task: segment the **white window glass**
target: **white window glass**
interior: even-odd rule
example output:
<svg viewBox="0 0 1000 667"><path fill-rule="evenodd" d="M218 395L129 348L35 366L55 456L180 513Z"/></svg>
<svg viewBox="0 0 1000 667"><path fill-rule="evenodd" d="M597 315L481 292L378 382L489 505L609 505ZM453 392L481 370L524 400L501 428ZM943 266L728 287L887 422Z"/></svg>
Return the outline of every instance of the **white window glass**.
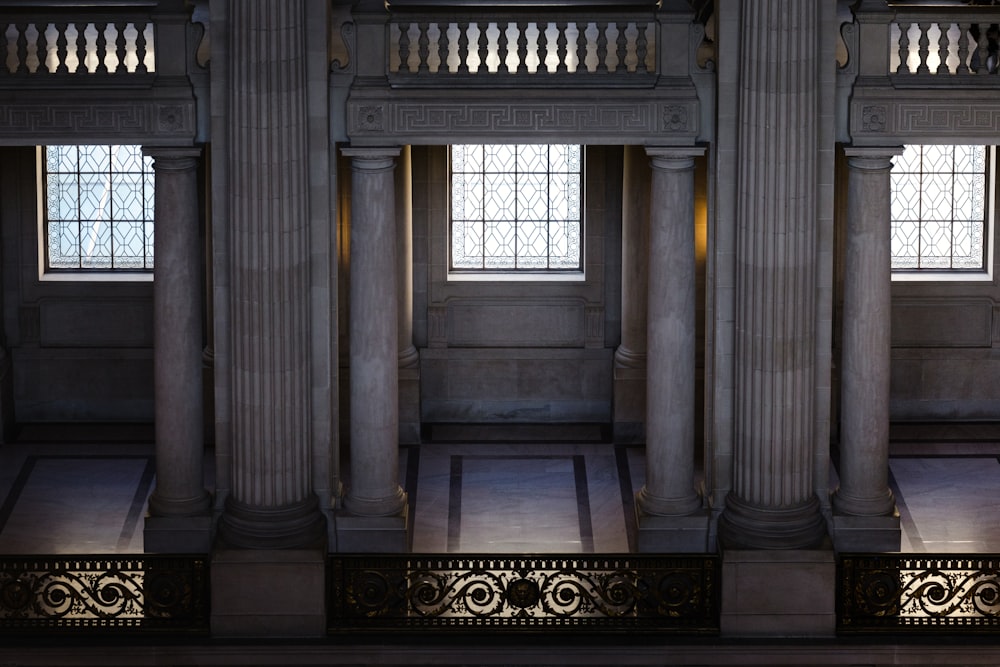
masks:
<svg viewBox="0 0 1000 667"><path fill-rule="evenodd" d="M582 216L582 147L578 145L455 145L451 147L451 271L456 272L547 272L582 272L583 221Z"/></svg>
<svg viewBox="0 0 1000 667"><path fill-rule="evenodd" d="M987 148L983 146L945 145L910 145L905 147L903 154L895 159L891 174L892 192L891 217L891 264L893 272L984 272L987 268L987 251L988 243Z"/></svg>
<svg viewBox="0 0 1000 667"><path fill-rule="evenodd" d="M154 178L152 158L142 155L141 147L132 145L45 146L43 153L45 262L46 271L148 272L153 270L154 198Z"/></svg>

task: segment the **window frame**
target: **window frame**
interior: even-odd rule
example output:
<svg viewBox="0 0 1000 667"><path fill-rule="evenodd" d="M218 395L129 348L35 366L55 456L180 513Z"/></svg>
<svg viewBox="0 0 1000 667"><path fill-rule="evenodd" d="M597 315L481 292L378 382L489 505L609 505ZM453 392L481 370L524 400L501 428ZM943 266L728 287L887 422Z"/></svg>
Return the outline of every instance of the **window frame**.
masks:
<svg viewBox="0 0 1000 667"><path fill-rule="evenodd" d="M155 267L155 254L152 258L153 266L146 268L127 267L123 268L110 267L90 268L86 267L68 268L50 267L49 260L48 174L46 161L48 145L38 145L36 149L37 236L38 266L38 277L40 281L65 282L153 282ZM148 174L153 180L153 193L151 197L155 198L155 173L150 158L143 156L144 163L148 161L148 169L143 169L143 175ZM152 224L154 229L152 238L155 238L155 217L151 216L148 220L144 217L143 224ZM155 201L143 202L143 211L152 210ZM93 145L109 146L132 145L136 144L78 144L78 146Z"/></svg>
<svg viewBox="0 0 1000 667"><path fill-rule="evenodd" d="M561 143L557 142L539 143L520 142L505 144L514 147L528 145L570 145L579 147L579 170L573 173L579 178L579 200L577 204L579 211L579 261L576 268L486 268L470 268L454 267L454 234L455 214L453 194L454 180L453 147L458 145L475 146L501 145L496 143L472 143L450 144L446 146L447 178L447 195L446 276L448 281L465 282L487 281L504 282L586 282L586 236L587 232L586 211L586 145L579 143ZM517 226L522 220L518 215L511 221L515 228L514 233L517 237Z"/></svg>
<svg viewBox="0 0 1000 667"><path fill-rule="evenodd" d="M957 283L964 282L975 283L992 281L994 277L994 254L996 219L996 176L997 146L982 144L986 150L985 163L983 240L983 261L980 268L944 268L940 267L924 268L900 268L890 267L891 280L896 283ZM959 144L940 143L936 144L909 144L912 145L927 145L954 146Z"/></svg>

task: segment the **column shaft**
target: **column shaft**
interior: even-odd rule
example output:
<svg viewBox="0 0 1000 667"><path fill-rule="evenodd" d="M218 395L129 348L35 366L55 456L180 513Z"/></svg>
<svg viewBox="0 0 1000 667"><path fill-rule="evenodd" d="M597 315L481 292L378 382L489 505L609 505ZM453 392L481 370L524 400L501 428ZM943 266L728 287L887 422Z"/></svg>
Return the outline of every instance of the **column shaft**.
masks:
<svg viewBox="0 0 1000 667"><path fill-rule="evenodd" d="M843 334L841 372L840 486L834 497L834 507L838 513L862 516L883 516L894 512L894 500L888 485L891 296L890 219L890 180L891 156L899 150L881 148L848 148L849 171L847 226L843 307Z"/></svg>
<svg viewBox="0 0 1000 667"><path fill-rule="evenodd" d="M644 368L647 343L646 319L646 303L648 296L648 278L650 207L650 187L649 160L640 146L624 146L624 194L622 224L622 329L621 342L615 353L616 366L627 368Z"/></svg>
<svg viewBox="0 0 1000 667"><path fill-rule="evenodd" d="M741 9L739 174L736 265L737 279L734 480L720 524L720 536L728 546L758 548L805 548L818 544L825 534L825 525L813 487L813 446L816 337L818 108L816 85L819 69L818 0L762 0L743 4Z"/></svg>
<svg viewBox="0 0 1000 667"><path fill-rule="evenodd" d="M405 496L398 482L398 370L399 358L395 198L394 170L399 148L348 148L343 153L353 158L350 272L350 404L351 408L350 483L343 507L356 516L390 516L399 514L405 506Z"/></svg>
<svg viewBox="0 0 1000 667"><path fill-rule="evenodd" d="M326 530L311 485L309 255L308 145L305 70L305 8L302 2L273 1L248 3L234 2L231 7L232 34L230 56L231 79L230 100L231 203L233 432L232 487L220 525L220 534L233 546L254 548L295 547L314 544Z"/></svg>
<svg viewBox="0 0 1000 667"><path fill-rule="evenodd" d="M694 156L704 153L702 148L647 149L653 160L648 259L647 336L646 481L638 496L639 507L646 513L656 515L687 515L701 508L701 500L694 488L695 336Z"/></svg>
<svg viewBox="0 0 1000 667"><path fill-rule="evenodd" d="M145 148L144 153L153 156L156 180L154 213L157 224L154 240L154 365L156 464L156 486L149 500L150 514L157 517L177 517L201 515L208 512L210 497L204 486L203 466L202 317L202 292L197 181L197 159L201 151L195 148Z"/></svg>

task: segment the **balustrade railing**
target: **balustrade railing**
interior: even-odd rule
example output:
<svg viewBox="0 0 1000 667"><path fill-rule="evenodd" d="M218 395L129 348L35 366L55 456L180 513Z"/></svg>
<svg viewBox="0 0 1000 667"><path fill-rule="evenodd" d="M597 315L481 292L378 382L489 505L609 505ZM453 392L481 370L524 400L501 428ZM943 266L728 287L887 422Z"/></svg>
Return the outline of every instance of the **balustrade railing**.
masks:
<svg viewBox="0 0 1000 667"><path fill-rule="evenodd" d="M719 558L713 555L555 555L533 556L509 555L379 555L331 555L328 572L330 632L445 629L449 630L614 631L717 633L719 629Z"/></svg>
<svg viewBox="0 0 1000 667"><path fill-rule="evenodd" d="M42 633L51 636L84 632L91 634L106 631L138 633L157 632L207 633L209 620L209 587L208 560L206 556L168 555L95 556L0 556L0 639Z"/></svg>
<svg viewBox="0 0 1000 667"><path fill-rule="evenodd" d="M998 47L1000 43L1000 14L997 10L973 7L954 7L902 6L890 11L878 11L865 18L863 6L860 17L863 24L871 26L887 20L883 26L888 44L870 39L874 32L863 33L858 47L871 54L873 48L878 57L863 57L862 62L881 63L882 71L868 71L863 74L890 75L897 85L920 86L995 85L994 81L981 78L985 75L998 74Z"/></svg>
<svg viewBox="0 0 1000 667"><path fill-rule="evenodd" d="M121 76L153 73L156 69L155 46L155 27L148 13L120 12L110 13L62 14L51 11L41 17L37 14L16 14L0 11L0 77L8 76L29 77L34 80L84 74Z"/></svg>
<svg viewBox="0 0 1000 667"><path fill-rule="evenodd" d="M838 633L909 632L915 634L933 632L996 632L1000 625L1000 556L984 554L842 554L838 566Z"/></svg>
<svg viewBox="0 0 1000 667"><path fill-rule="evenodd" d="M651 11L644 14L547 14L531 12L436 14L395 13L387 25L388 75L392 84L404 86L435 85L489 86L518 85L613 85L633 86L651 85L657 73L658 24Z"/></svg>

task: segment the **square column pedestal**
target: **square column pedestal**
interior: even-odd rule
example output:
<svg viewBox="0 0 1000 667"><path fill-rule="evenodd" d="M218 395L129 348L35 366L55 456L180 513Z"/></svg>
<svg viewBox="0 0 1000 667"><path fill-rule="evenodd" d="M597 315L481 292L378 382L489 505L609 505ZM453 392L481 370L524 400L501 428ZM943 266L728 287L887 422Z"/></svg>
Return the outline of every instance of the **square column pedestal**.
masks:
<svg viewBox="0 0 1000 667"><path fill-rule="evenodd" d="M834 637L836 624L835 594L836 590L835 559L833 550L728 550L723 553L722 575L721 632L722 637Z"/></svg>
<svg viewBox="0 0 1000 667"><path fill-rule="evenodd" d="M639 553L705 553L709 551L709 535L710 525L709 510L704 510L690 515L680 516L661 516L648 514L642 511L637 502L636 511L638 528L637 535L637 544Z"/></svg>
<svg viewBox="0 0 1000 667"><path fill-rule="evenodd" d="M892 552L900 550L901 540L900 518L897 509L891 516L876 516L868 517L833 514L833 541L837 551L878 552Z"/></svg>
<svg viewBox="0 0 1000 667"><path fill-rule="evenodd" d="M323 637L326 633L325 580L326 544L308 549L279 549L267 550L218 548L211 559L211 632L214 637L294 638Z"/></svg>
<svg viewBox="0 0 1000 667"><path fill-rule="evenodd" d="M344 553L402 553L409 550L408 517L409 507L406 503L401 514L391 516L377 517L360 516L341 511L336 513L334 523L335 527L336 551Z"/></svg>

